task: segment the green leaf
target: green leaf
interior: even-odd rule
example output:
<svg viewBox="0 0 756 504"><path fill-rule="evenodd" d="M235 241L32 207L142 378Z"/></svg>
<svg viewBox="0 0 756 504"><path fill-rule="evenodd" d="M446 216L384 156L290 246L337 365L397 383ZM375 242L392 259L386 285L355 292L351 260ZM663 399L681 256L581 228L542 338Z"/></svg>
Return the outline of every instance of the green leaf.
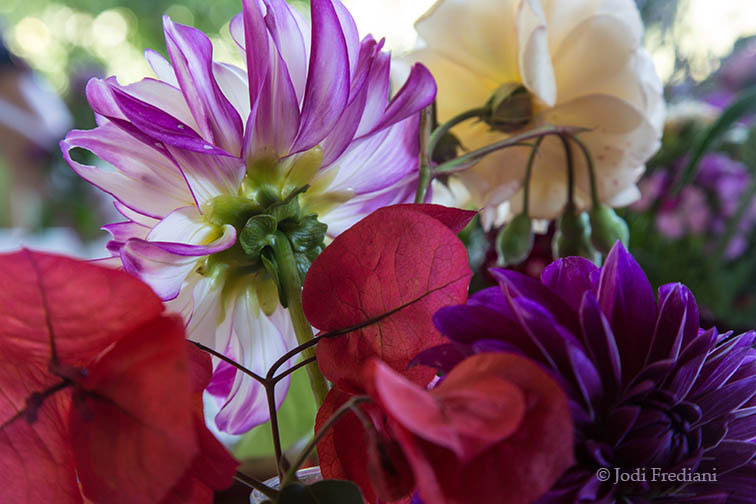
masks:
<svg viewBox="0 0 756 504"><path fill-rule="evenodd" d="M274 234L277 228L277 221L272 215L262 214L250 218L240 233L239 241L241 246L245 253L253 257L259 256L264 248L271 245L274 238Z"/></svg>
<svg viewBox="0 0 756 504"><path fill-rule="evenodd" d="M279 495L278 504L364 504L364 500L358 486L354 483L350 481L340 480L322 480L307 487L300 482L293 482L285 486Z"/></svg>
<svg viewBox="0 0 756 504"><path fill-rule="evenodd" d="M260 258L266 270L272 277L276 285L279 297L279 300L284 308L288 307L283 291L280 279L278 265L275 256L271 248L267 248L261 253Z"/></svg>
<svg viewBox="0 0 756 504"><path fill-rule="evenodd" d="M284 229L285 234L290 238L290 241L295 252L305 252L322 245L324 240L327 229L327 225L318 221L316 215L308 215L299 220L296 226L291 226L290 230Z"/></svg>
<svg viewBox="0 0 756 504"><path fill-rule="evenodd" d="M684 171L678 184L673 188L672 195L676 194L685 186L693 181L697 173L698 164L705 154L714 148L731 126L746 115L756 112L756 85L742 92L736 100L725 110L714 124L704 131L695 147L692 151L691 159Z"/></svg>
<svg viewBox="0 0 756 504"><path fill-rule="evenodd" d="M306 372L300 370L292 374L288 393L277 415L281 437L282 445L285 451L298 443L308 440L312 436L314 428L314 420L317 409ZM274 455L270 423L266 422L243 436L242 440L233 448L233 453L236 458L242 460L267 457Z"/></svg>

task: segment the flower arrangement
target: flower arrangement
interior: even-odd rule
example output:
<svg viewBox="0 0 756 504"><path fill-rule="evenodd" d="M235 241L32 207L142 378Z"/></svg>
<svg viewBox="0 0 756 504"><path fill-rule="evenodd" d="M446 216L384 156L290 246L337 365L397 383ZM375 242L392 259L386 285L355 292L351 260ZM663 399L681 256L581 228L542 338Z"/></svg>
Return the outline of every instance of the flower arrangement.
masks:
<svg viewBox="0 0 756 504"><path fill-rule="evenodd" d="M417 23L419 48L392 60L381 39L361 34L340 0L311 0L307 13L280 0L242 0L242 10L228 25L246 65L239 67L214 61L212 43L201 31L163 18L168 60L153 50L145 54L157 77L122 86L115 78L91 80L85 90L98 127L71 131L60 143L63 155L77 175L110 195L123 221L106 225L109 257L89 263L28 250L0 256L0 460L0 502L210 504L216 491L237 483L247 486L254 500L276 504L616 502L750 503L756 478L756 332L723 332L702 322L693 292L678 282L653 288L627 246L634 232L613 208L634 203L641 210L668 196L654 222L664 232L716 233L737 213L737 232L750 232L753 205L733 205L728 196L750 178L741 164L709 151L716 137L756 106L752 93L735 100L671 177L654 174L636 186L646 163L660 146L665 111L661 84L641 43L642 22L631 0L440 0ZM295 453L283 446L279 413L294 373L306 373L318 409L313 433ZM243 434L268 422L278 482L251 477L210 431ZM479 291L472 283L474 262L461 238L488 229L499 267L487 272L497 284ZM513 270L527 262L544 221L553 221L548 248L554 259L536 279ZM75 149L86 149L113 166L109 171L81 163ZM301 469L316 456L320 477L305 478ZM705 206L702 187L710 187L718 214ZM731 239L722 252L732 258L745 252Z"/></svg>

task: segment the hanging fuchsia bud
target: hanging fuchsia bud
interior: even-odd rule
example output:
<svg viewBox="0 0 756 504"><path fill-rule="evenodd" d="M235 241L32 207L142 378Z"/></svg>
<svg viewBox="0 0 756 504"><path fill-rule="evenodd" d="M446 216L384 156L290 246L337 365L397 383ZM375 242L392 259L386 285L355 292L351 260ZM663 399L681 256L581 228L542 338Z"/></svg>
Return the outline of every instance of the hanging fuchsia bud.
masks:
<svg viewBox="0 0 756 504"><path fill-rule="evenodd" d="M496 241L496 248L498 259L498 265L502 267L520 264L528 257L533 246L534 239L531 219L525 214L521 214L517 216L499 231Z"/></svg>
<svg viewBox="0 0 756 504"><path fill-rule="evenodd" d="M589 218L591 226L591 243L598 251L607 255L618 240L627 248L629 240L629 229L626 222L620 217L616 213L612 208L604 205L600 205L593 208L589 213Z"/></svg>

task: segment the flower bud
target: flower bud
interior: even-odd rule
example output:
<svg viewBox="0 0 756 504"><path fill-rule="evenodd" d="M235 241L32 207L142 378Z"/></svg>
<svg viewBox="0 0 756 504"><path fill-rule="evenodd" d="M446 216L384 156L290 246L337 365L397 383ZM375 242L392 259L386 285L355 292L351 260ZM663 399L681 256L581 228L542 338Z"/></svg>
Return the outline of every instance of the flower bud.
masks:
<svg viewBox="0 0 756 504"><path fill-rule="evenodd" d="M482 119L495 130L506 133L517 131L527 125L533 117L533 108L532 97L526 88L517 83L510 83L500 86L487 102L486 106L488 113Z"/></svg>
<svg viewBox="0 0 756 504"><path fill-rule="evenodd" d="M625 221L617 215L613 209L604 205L599 205L591 210L589 214L591 227L591 242L597 250L604 254L608 254L618 240L626 247L628 246L629 236L629 229Z"/></svg>
<svg viewBox="0 0 756 504"><path fill-rule="evenodd" d="M573 209L569 209L557 220L557 229L552 242L552 250L554 257L582 256L587 258L596 264L600 263L600 255L591 243L591 226L587 213L576 214Z"/></svg>
<svg viewBox="0 0 756 504"><path fill-rule="evenodd" d="M503 267L522 263L528 257L533 246L534 238L532 230L531 219L525 214L520 214L507 224L498 234L496 241L496 249L498 257L498 265Z"/></svg>

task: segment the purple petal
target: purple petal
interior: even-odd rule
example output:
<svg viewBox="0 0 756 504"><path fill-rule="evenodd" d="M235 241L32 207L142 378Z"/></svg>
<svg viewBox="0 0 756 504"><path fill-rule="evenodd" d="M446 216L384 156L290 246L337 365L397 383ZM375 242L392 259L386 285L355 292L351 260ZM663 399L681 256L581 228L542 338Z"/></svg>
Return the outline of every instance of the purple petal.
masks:
<svg viewBox="0 0 756 504"><path fill-rule="evenodd" d="M461 345L453 343L448 343L431 348L424 351L415 356L410 362L408 367L413 367L419 365L425 365L442 371L446 373L452 369L460 362L473 353L465 348Z"/></svg>
<svg viewBox="0 0 756 504"><path fill-rule="evenodd" d="M659 308L656 325L646 361L647 363L666 358L676 359L680 351L698 335L699 321L697 306L693 295L687 287L678 283L664 285L659 288Z"/></svg>
<svg viewBox="0 0 756 504"><path fill-rule="evenodd" d="M243 36L240 41L237 34L234 38L241 44L246 54L247 70L249 82L250 104L250 110L255 111L269 68L269 37L263 17L261 6L259 0L243 0L243 10L241 18L237 16L232 22L232 35L234 35L234 27L238 25L238 20L242 21Z"/></svg>
<svg viewBox="0 0 756 504"><path fill-rule="evenodd" d="M288 75L296 93L297 103L300 103L304 95L307 74L308 60L308 51L303 33L296 18L296 12L283 0L264 0L267 10L265 21L270 34L286 66Z"/></svg>
<svg viewBox="0 0 756 504"><path fill-rule="evenodd" d="M252 143L247 143L249 151L245 153L245 158L254 157L259 152L281 156L288 154L298 130L300 119L298 100L284 61L276 48L272 48L271 62L258 103L255 117L254 128L247 131L247 136L252 135Z"/></svg>
<svg viewBox="0 0 756 504"><path fill-rule="evenodd" d="M111 123L107 123L97 128L86 131L72 130L60 144L63 156L75 172L86 180L114 197L128 207L142 214L157 218L163 218L175 209L194 203L190 191L178 169L172 161L158 151L144 144ZM69 155L72 148L85 148L115 167L117 171L106 171L94 166L84 165L73 160Z"/></svg>
<svg viewBox="0 0 756 504"><path fill-rule="evenodd" d="M583 296L585 292L592 290L591 273L598 269L594 263L582 257L567 257L558 259L546 267L541 274L541 282L550 289L575 311L579 311Z"/></svg>
<svg viewBox="0 0 756 504"><path fill-rule="evenodd" d="M391 58L389 53L379 51L385 41L381 40L376 47L377 52L373 59L368 78L367 100L364 108L363 115L355 136L358 138L363 136L374 130L381 120L385 112L389 102L390 82L390 68Z"/></svg>
<svg viewBox="0 0 756 504"><path fill-rule="evenodd" d="M726 440L721 443L715 448L707 452L705 457L699 469L699 472L716 472L718 477L723 476L729 472L739 469L750 462L756 455L756 444L747 442Z"/></svg>
<svg viewBox="0 0 756 504"><path fill-rule="evenodd" d="M374 127L372 131L378 131L410 116L417 113L424 108L431 104L435 98L437 89L435 81L429 70L424 66L420 64L415 64L412 69L407 81L395 96L389 105L378 124Z"/></svg>
<svg viewBox="0 0 756 504"><path fill-rule="evenodd" d="M145 52L145 58L156 75L158 79L179 89L179 84L174 70L169 61L165 59L162 55L155 51L148 48Z"/></svg>
<svg viewBox="0 0 756 504"><path fill-rule="evenodd" d="M163 21L167 48L182 91L204 138L232 154L241 155L242 123L238 113L221 91L214 77L212 61L212 45L208 37L199 30L173 22L165 15Z"/></svg>
<svg viewBox="0 0 756 504"><path fill-rule="evenodd" d="M111 86L111 91L116 102L123 113L132 124L145 134L167 145L198 152L203 152L229 156L226 152L205 140L189 126L175 117L150 104L133 97L115 86Z"/></svg>
<svg viewBox="0 0 756 504"><path fill-rule="evenodd" d="M631 255L618 242L609 254L602 269L598 294L599 303L613 330L622 361L623 379L627 380L639 372L645 360L651 340L657 313L653 291L643 271Z"/></svg>
<svg viewBox="0 0 756 504"><path fill-rule="evenodd" d="M173 147L168 147L169 152L179 167L192 192L200 209L209 201L222 194L236 194L240 186L245 173L245 166L241 159L225 155L205 154Z"/></svg>
<svg viewBox="0 0 756 504"><path fill-rule="evenodd" d="M138 239L129 239L121 250L121 259L125 270L137 276L151 286L158 296L165 300L174 299L178 294L185 278L196 265L198 258L229 249L236 241L236 232L233 226L225 225L223 231L223 235L209 245L191 245L180 243L154 242Z"/></svg>
<svg viewBox="0 0 756 504"><path fill-rule="evenodd" d="M338 121L347 104L350 87L350 77L349 58L344 35L337 15L331 0L311 0L312 29L312 50L310 55L309 70L302 110L302 117L297 138L291 152L298 152L308 150L323 140Z"/></svg>
<svg viewBox="0 0 756 504"><path fill-rule="evenodd" d="M622 371L620 355L611 326L601 310L597 300L590 291L585 291L580 308L581 333L584 346L601 373L605 380L614 380L609 383L613 386L613 390L617 390L621 382Z"/></svg>
<svg viewBox="0 0 756 504"><path fill-rule="evenodd" d="M360 52L360 42L358 30L355 22L350 13L340 0L333 0L332 4L338 18L345 41L348 57L350 73L349 74L351 80L354 77L356 70L359 52Z"/></svg>

